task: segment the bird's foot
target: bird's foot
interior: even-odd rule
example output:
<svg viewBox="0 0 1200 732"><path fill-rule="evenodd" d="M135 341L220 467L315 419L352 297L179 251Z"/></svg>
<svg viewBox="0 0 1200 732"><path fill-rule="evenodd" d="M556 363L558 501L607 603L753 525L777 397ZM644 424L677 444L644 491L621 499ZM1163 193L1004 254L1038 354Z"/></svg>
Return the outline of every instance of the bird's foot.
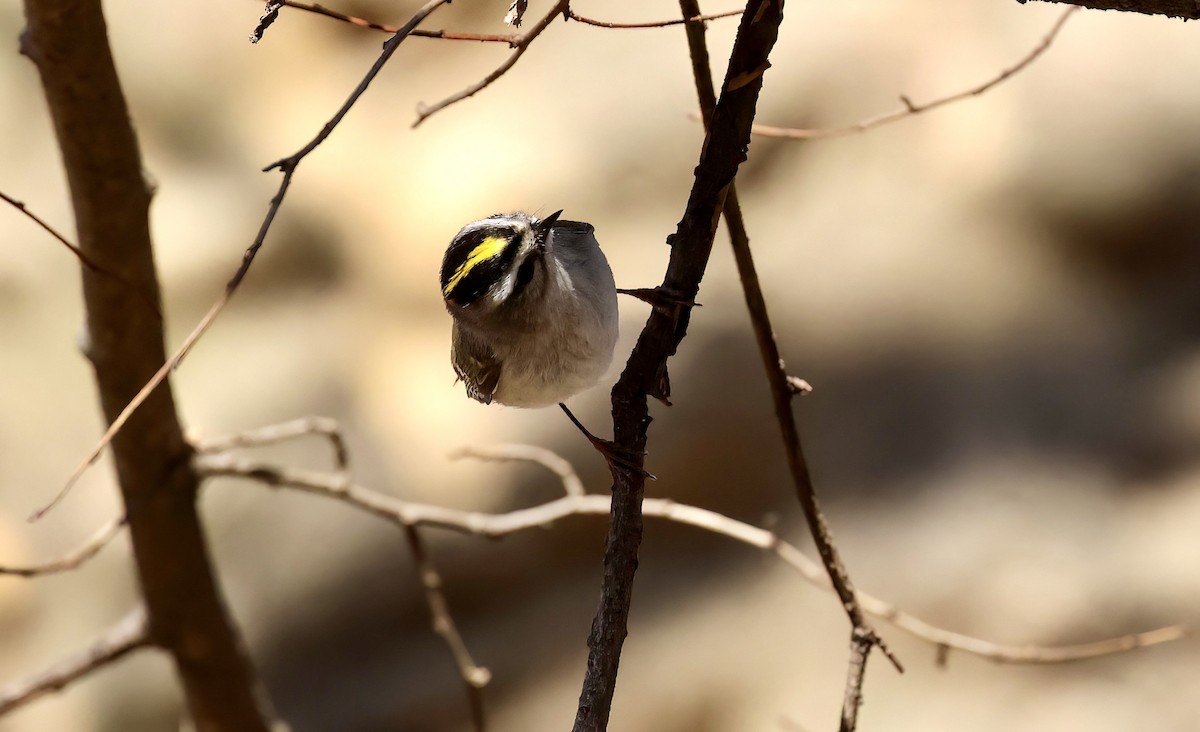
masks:
<svg viewBox="0 0 1200 732"><path fill-rule="evenodd" d="M642 463L645 453L640 453L619 447L612 441L597 437L592 433L577 419L566 405L560 402L559 406L575 426L588 440L592 445L605 459L610 466L616 465L626 470L652 480L656 480L656 476L643 469Z"/></svg>

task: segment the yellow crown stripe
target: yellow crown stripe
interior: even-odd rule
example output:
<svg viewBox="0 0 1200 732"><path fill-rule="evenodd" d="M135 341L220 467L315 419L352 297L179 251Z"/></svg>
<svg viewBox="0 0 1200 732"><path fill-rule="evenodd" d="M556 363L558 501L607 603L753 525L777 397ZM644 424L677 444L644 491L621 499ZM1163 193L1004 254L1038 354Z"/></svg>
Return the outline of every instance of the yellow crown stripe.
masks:
<svg viewBox="0 0 1200 732"><path fill-rule="evenodd" d="M502 237L489 237L473 249L462 264L460 265L444 287L443 296L447 298L461 280L467 276L476 265L500 255L509 244L509 239Z"/></svg>

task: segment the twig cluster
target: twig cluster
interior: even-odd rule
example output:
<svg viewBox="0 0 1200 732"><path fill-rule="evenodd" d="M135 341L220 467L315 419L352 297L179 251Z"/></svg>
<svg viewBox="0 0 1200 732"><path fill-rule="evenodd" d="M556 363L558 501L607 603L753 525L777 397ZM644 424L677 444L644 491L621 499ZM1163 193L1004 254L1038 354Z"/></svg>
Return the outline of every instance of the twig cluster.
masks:
<svg viewBox="0 0 1200 732"><path fill-rule="evenodd" d="M62 490L35 518L49 510L133 419L135 411L155 397L173 413L169 393L157 392L230 302L257 257L301 162L329 137L407 36L507 44L512 53L482 79L434 104L418 108L413 126L486 88L507 73L557 18L608 29L685 27L706 135L686 209L670 241L672 258L660 286L638 290L654 307L612 395L615 448L636 458L628 466L612 463L613 497L587 494L570 464L538 447L468 448L462 455L491 460L537 462L559 475L566 495L539 505L502 514L482 514L402 501L355 484L349 477L345 440L334 422L314 417L197 445L173 500L193 501L198 478L236 477L333 498L398 525L413 556L434 629L450 650L466 688L472 721L477 731L486 728L482 691L492 676L473 659L450 614L441 579L419 529L434 527L494 538L578 515L609 515L600 603L588 640L589 656L574 732L601 732L607 725L628 618L644 515L685 524L726 536L777 556L806 580L837 595L851 623L851 654L841 721L843 732L855 730L868 654L877 647L900 668L866 618L869 613L935 645L941 663L951 648L1006 663L1054 663L1125 651L1181 637L1178 625L1083 645L1051 648L1003 646L936 628L854 587L831 539L803 453L790 400L812 387L786 371L771 325L733 182L752 133L799 139L854 134L984 93L1027 67L1047 50L1076 7L1064 12L1038 46L1016 64L979 86L920 105L902 97L903 109L837 129L772 128L753 124L758 98L782 18L783 0L750 0L743 9L703 16L695 0L680 0L681 18L643 23L606 22L581 15L559 0L524 33L484 34L417 29L418 25L448 0L429 0L405 23L395 27L296 0L269 0L250 39L257 43L286 7L392 34L378 58L338 111L303 148L263 169L283 174L258 232L220 296L170 359L159 357L160 367L133 396L105 402L111 425ZM691 312L722 215L726 221L765 371L792 480L822 564L818 565L775 534L710 511L644 495L643 457L649 422L648 396L669 404L668 362L686 335ZM22 567L0 567L0 574L33 577L74 569L94 556L128 525L134 534L135 554L150 583L146 608L137 608L89 648L42 673L0 689L0 714L59 688L142 647L157 646L176 655L187 686L188 668L177 632L193 632L200 628L169 629L161 618L165 585L155 588L157 572L145 551L148 535L164 531L162 496L126 491L126 515L108 523L74 552L44 563ZM248 691L239 729L265 729L270 708L258 694L251 665L237 646L236 631L212 590L205 595L207 622L221 633L234 674L224 682ZM334 448L335 474L296 470L241 458L232 452L311 434L323 435ZM713 88L703 22L738 15L742 17L719 95ZM97 242L92 231L76 246L10 196L1 197L73 251L88 271L112 275L88 251ZM214 712L211 690L188 700L202 719ZM200 541L198 558L190 569L210 576ZM518 26L526 5L513 2L510 23ZM157 314L157 288L150 299ZM101 380L109 374L96 362Z"/></svg>

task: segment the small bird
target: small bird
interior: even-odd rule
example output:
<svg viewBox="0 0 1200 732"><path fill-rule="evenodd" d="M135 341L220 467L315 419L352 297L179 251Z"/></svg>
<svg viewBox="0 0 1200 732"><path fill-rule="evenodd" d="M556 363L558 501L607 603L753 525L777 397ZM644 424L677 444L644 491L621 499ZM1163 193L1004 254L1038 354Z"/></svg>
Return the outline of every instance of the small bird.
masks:
<svg viewBox="0 0 1200 732"><path fill-rule="evenodd" d="M597 383L610 365L618 335L617 293L613 275L589 223L560 220L561 210L541 219L523 212L499 214L467 224L454 236L443 258L440 280L445 305L453 319L451 360L455 372L464 383L468 396L480 402L532 408L557 404Z"/></svg>

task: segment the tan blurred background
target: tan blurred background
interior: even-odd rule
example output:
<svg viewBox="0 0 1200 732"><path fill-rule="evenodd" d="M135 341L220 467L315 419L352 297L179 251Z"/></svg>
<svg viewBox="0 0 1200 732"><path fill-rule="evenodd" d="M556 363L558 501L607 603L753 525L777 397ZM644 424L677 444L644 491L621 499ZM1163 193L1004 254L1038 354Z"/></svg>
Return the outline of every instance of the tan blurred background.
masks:
<svg viewBox="0 0 1200 732"><path fill-rule="evenodd" d="M1200 618L1200 31L1194 24L1118 13L1078 12L1041 61L987 95L861 136L808 143L758 139L738 181L769 303L790 369L817 389L798 404L810 459L840 546L858 584L939 626L1005 643L1071 643ZM500 210L558 210L593 223L622 287L659 283L701 141L682 29L615 31L556 22L505 79L411 130L417 102L431 103L479 78L505 57L505 48L411 38L327 143L303 163L261 257L232 306L173 379L188 427L210 436L317 413L344 423L360 481L407 499L499 511L556 497L556 484L538 469L452 462L446 455L460 445L532 441L572 458L592 491L608 490L601 461L556 410L524 411L475 405L454 385L436 275L444 245L462 223ZM107 3L112 43L157 195L151 212L173 349L216 296L255 232L278 180L257 170L308 141L361 78L386 36L288 10L258 47L246 42L262 5L228 2ZM408 552L396 529L327 501L231 482L209 486L203 504L225 590L279 709L298 732L466 731L467 710L450 656L431 631ZM640 732L776 731L783 716L811 731L835 727L847 659L847 626L835 602L752 550L694 530L649 522L612 728ZM35 562L71 548L118 511L109 464L92 469L67 502L36 526L23 518L52 494L102 431L88 367L74 346L82 319L76 261L14 210L0 209L0 562ZM759 108L764 124L837 125L969 87L1013 64L1044 35L1062 6L943 0L791 4ZM496 675L485 695L495 731L564 730L574 713L599 583L603 520L578 518L500 542L430 533L453 611L476 658ZM909 670L901 677L876 659L869 668L861 730L1183 731L1200 729L1200 657L1196 640L1066 667L1002 667L957 654L938 670L932 647L880 625ZM788 481L731 257L722 233L673 374L675 407L652 406L649 494L714 508L809 546ZM136 596L124 537L80 571L31 582L0 577L0 681L26 674L80 646L125 612ZM72 214L34 67L16 53L22 10L9 2L0 11L0 188L68 232ZM166 660L145 653L0 721L4 732L145 732L179 729L180 698ZM425 26L499 33L505 4L459 0ZM674 18L674 2L575 3L580 14L626 21ZM337 3L336 8L387 22L402 22L417 3ZM646 315L645 305L626 300L612 383ZM572 401L583 421L607 435L606 385ZM306 442L265 452L272 461L326 467L322 446ZM737 20L710 24L712 55L723 68Z"/></svg>

